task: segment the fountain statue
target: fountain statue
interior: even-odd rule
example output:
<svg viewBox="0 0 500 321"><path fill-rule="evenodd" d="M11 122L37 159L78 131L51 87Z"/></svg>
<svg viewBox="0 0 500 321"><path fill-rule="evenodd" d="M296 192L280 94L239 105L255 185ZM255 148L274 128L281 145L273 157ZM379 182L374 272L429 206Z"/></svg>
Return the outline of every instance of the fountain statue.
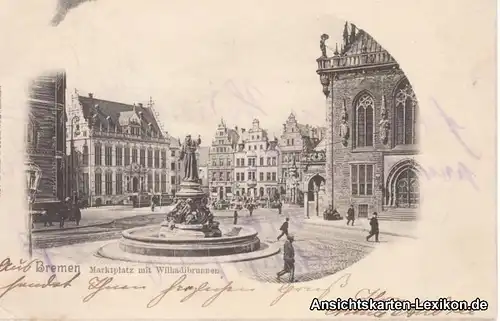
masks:
<svg viewBox="0 0 500 321"><path fill-rule="evenodd" d="M213 220L213 215L207 205L208 201L207 195L201 190L201 185L199 180L196 156L196 151L201 143L200 135L196 140L191 139L191 135L187 135L181 149L180 160L183 161L184 169L184 175L180 190L176 195L176 199L175 204L171 211L167 214L166 219L162 224L162 228L159 234L160 237L169 237L174 233L179 234L181 229L183 234L190 234L197 237L219 237L222 235L219 229L219 223Z"/></svg>
<svg viewBox="0 0 500 321"><path fill-rule="evenodd" d="M131 228L122 232L122 238L117 242L106 245L99 249L97 254L102 257L128 261L154 263L175 263L183 264L192 260L197 263L204 262L211 262L215 259L219 262L231 262L256 259L276 254L280 251L279 244L268 244L260 241L257 231L249 225L221 225L214 220L214 216L208 207L208 197L202 190L198 175L198 169L196 157L196 151L201 142L200 136L194 141L189 134L183 143L180 157L184 164L184 176L182 181L173 206L169 207L165 214L165 219L160 226L154 225Z"/></svg>

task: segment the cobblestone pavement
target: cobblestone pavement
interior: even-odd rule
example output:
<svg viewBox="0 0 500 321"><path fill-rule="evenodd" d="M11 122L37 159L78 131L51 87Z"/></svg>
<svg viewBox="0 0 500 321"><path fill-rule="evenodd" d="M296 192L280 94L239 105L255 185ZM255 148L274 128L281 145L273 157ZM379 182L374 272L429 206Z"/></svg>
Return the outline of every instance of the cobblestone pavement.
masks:
<svg viewBox="0 0 500 321"><path fill-rule="evenodd" d="M296 282L303 282L324 277L342 270L360 260L371 252L378 244L365 241L366 232L356 230L348 230L333 228L328 226L304 224L302 208L291 208L285 210L283 215L278 215L276 211L264 209L256 210L251 218L247 211L241 211L237 224L250 225L256 229L262 242L269 243L279 242L283 245L285 238L277 240L280 226L286 217L290 217L290 233L295 235L294 245L296 254L295 275ZM47 248L102 241L120 238L122 230L133 227L158 224L162 221L163 217L153 214L118 219L112 224L102 227L93 227L74 230L39 233L33 237L37 248ZM234 263L236 268L248 278L263 282L272 283L286 282L288 275L283 276L281 281L277 280L276 273L283 268L283 259L281 253L268 258L244 262ZM391 236L381 236L381 242L393 242L399 238ZM232 218L225 217L218 219L222 224L232 224ZM93 244L89 244L89 248L95 247ZM79 248L88 246L80 244Z"/></svg>

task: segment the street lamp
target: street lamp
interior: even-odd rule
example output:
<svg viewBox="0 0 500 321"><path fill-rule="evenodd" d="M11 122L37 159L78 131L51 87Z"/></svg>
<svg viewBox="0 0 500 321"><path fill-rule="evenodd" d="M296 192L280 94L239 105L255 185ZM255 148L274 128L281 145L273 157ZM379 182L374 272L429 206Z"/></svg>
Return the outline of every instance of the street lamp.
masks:
<svg viewBox="0 0 500 321"><path fill-rule="evenodd" d="M79 118L78 116L74 116L71 121L71 134L70 145L71 169L71 173L70 177L71 181L70 191L73 203L75 203L75 197L74 197L77 191L76 187L77 183L76 174L74 149L75 151L74 142L74 136L76 133L77 137L80 133L79 122Z"/></svg>
<svg viewBox="0 0 500 321"><path fill-rule="evenodd" d="M39 167L35 164L31 162L26 162L25 165L26 184L27 194L27 198L29 206L28 221L28 236L29 256L31 259L32 255L32 229L33 225L32 216L32 211L33 205L35 201L38 190L39 183L41 176L41 171Z"/></svg>

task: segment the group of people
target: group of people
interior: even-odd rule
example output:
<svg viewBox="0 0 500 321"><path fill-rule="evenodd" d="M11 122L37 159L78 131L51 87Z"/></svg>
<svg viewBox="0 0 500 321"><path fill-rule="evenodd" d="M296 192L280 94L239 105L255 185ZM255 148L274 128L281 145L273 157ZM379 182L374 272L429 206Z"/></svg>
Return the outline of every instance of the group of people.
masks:
<svg viewBox="0 0 500 321"><path fill-rule="evenodd" d="M59 223L59 228L64 228L66 221L70 220L74 220L78 227L82 217L80 207L78 202L72 202L70 197L67 197L64 202L59 208L52 208L44 210L41 219L44 223L44 227L49 227L54 225L54 221ZM36 227L32 220L32 228Z"/></svg>

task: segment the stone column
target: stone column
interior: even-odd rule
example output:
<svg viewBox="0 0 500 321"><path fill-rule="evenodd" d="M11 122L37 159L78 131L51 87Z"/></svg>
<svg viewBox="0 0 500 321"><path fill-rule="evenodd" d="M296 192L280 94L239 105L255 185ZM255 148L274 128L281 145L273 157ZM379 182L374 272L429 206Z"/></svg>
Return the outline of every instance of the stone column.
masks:
<svg viewBox="0 0 500 321"><path fill-rule="evenodd" d="M325 166L326 182L325 191L327 199L327 203L332 204L335 209L334 198L334 158L333 160L334 145L333 147L335 133L333 127L333 88L333 80L330 76L329 88L329 92L326 96L325 108L326 110L326 123L327 127L326 136L326 162Z"/></svg>
<svg viewBox="0 0 500 321"><path fill-rule="evenodd" d="M304 195L304 214L306 218L309 218L309 208L308 204L309 204L308 196L308 192L305 192Z"/></svg>

